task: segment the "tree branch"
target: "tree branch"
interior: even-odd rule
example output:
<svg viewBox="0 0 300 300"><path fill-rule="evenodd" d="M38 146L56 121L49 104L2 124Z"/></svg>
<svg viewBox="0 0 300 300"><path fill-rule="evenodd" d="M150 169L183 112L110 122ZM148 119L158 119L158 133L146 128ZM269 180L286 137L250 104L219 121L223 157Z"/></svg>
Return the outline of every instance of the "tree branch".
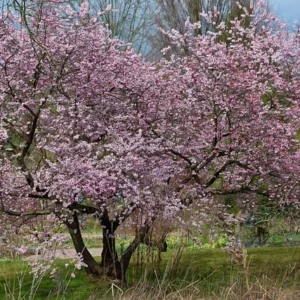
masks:
<svg viewBox="0 0 300 300"><path fill-rule="evenodd" d="M206 188L210 186L219 178L221 173L225 171L227 167L234 164L244 169L252 170L248 165L240 162L236 160L228 160L223 166L219 168L205 185Z"/></svg>
<svg viewBox="0 0 300 300"><path fill-rule="evenodd" d="M48 215L54 212L52 210L30 211L24 212L9 210L2 210L3 213L13 216L21 216L19 217L28 216L39 216Z"/></svg>
<svg viewBox="0 0 300 300"><path fill-rule="evenodd" d="M204 161L202 161L202 163L197 164L196 168L196 172L198 172L206 166L216 158L219 157L225 156L226 154L226 152L225 151L221 151L219 152L215 152Z"/></svg>
<svg viewBox="0 0 300 300"><path fill-rule="evenodd" d="M80 212L80 213L89 214L95 214L99 213L99 210L97 208L90 206L80 204L76 202L74 202L68 206L68 209L72 210L76 210Z"/></svg>
<svg viewBox="0 0 300 300"><path fill-rule="evenodd" d="M252 193L263 196L268 197L270 196L268 192L266 191L260 191L257 189L252 189L248 186L244 187L239 188L241 189L233 189L221 191L217 191L211 192L212 194L217 195L231 195L243 193L248 194L248 193L252 194Z"/></svg>
<svg viewBox="0 0 300 300"><path fill-rule="evenodd" d="M42 195L36 194L28 194L28 197L38 199L42 199L46 200L45 199L49 200L53 200L54 199L50 199L48 195L48 193Z"/></svg>
<svg viewBox="0 0 300 300"><path fill-rule="evenodd" d="M190 159L184 155L172 149L169 149L170 152L175 155L181 158L186 161L189 165L193 165L193 162L190 160L192 159Z"/></svg>
<svg viewBox="0 0 300 300"><path fill-rule="evenodd" d="M227 167L231 165L236 163L236 161L232 160L230 160L228 161L214 173L214 174L205 185L206 189L207 188L213 184L219 177L222 172L226 170Z"/></svg>
<svg viewBox="0 0 300 300"><path fill-rule="evenodd" d="M131 203L116 217L116 221L113 223L116 223L115 226L119 226L122 222L128 218L132 212L134 212L136 208L135 203L131 202L133 203Z"/></svg>

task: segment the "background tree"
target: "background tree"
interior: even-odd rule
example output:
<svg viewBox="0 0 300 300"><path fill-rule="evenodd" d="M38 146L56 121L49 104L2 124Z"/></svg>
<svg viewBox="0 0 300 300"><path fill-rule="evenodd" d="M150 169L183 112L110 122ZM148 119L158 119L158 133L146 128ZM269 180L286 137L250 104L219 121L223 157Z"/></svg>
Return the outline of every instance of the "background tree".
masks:
<svg viewBox="0 0 300 300"><path fill-rule="evenodd" d="M167 69L162 69L166 84L163 94L165 101L158 114L157 122L153 123L153 131L164 144L166 152L170 154L168 164L175 170L181 169L180 174L185 174L177 183L195 189L195 194L203 200L195 201L200 207L214 195L239 194L242 199L248 197L254 198L258 194L277 200L282 204L294 193L292 202L297 206L296 189L290 194L285 192L292 186L297 186L299 181L299 164L295 163L299 158L299 142L295 138L300 124L296 116L299 112L299 102L296 97L299 81L298 71L295 62L299 54L292 35L284 31L276 31L271 28L263 27L258 32L256 25L262 20L254 18L245 29L243 20L249 16L245 13L241 18L234 21L227 28L226 24L214 33L202 36L193 36L195 25L189 24L190 33L181 34L176 31L169 31L169 37L178 49L188 49L190 54L182 57L172 56ZM230 43L219 41L218 36L224 36L224 32L230 34ZM179 180L178 171L174 171L174 180ZM262 189L263 184L268 186L267 190ZM266 18L264 14L257 18ZM245 37L248 42L243 44ZM260 6L254 9L262 10Z"/></svg>
<svg viewBox="0 0 300 300"><path fill-rule="evenodd" d="M151 29L154 25L155 3L151 1L141 0L128 0L124 1L120 0L91 0L87 1L81 0L64 0L59 2L66 5L69 4L74 10L79 11L80 9L80 5L85 2L89 3L89 12L91 16L96 17L107 26L111 33L111 37L119 39L126 43L131 43L137 53L142 53L146 58L149 54L150 50L149 38L155 33ZM1 7L2 11L7 10L16 10L25 12L27 7L32 7L34 4L38 6L52 1L45 0L39 1L11 0L4 0ZM100 14L99 12L104 12Z"/></svg>
<svg viewBox="0 0 300 300"><path fill-rule="evenodd" d="M152 1L140 0L129 0L125 1L119 0L89 0L91 14L96 14L100 11L105 11L109 6L112 12L100 15L100 20L106 24L111 31L111 36L118 38L126 43L132 43L135 51L141 53L145 56L147 56L150 49L148 42L148 40L153 33L150 31L154 24L153 16L155 13L155 6ZM72 0L68 2L75 8L85 1L82 0Z"/></svg>
<svg viewBox="0 0 300 300"><path fill-rule="evenodd" d="M239 18L246 13L248 17L243 19L244 25L249 25L254 6L261 1L253 0L244 0L240 1L230 0L167 0L157 0L157 12L154 17L157 28L157 34L150 40L154 57L156 56L161 57L160 52L162 49L171 45L172 41L164 32L172 30L170 29L177 30L181 35L189 31L186 25L190 23L194 24L198 24L190 34L197 35L205 35L209 32L216 32L223 23L228 25L237 18ZM270 11L269 5L266 10ZM257 9L255 13L259 13Z"/></svg>
<svg viewBox="0 0 300 300"><path fill-rule="evenodd" d="M146 125L141 117L142 111L146 109L150 98L145 92L155 89L155 79L153 71L129 46L109 37L110 31L101 25L96 18L90 18L87 4L83 3L79 12L63 4L49 1L26 7L26 11L20 11L21 18L8 11L1 23L1 149L1 209L5 214L23 218L46 215L67 227L77 252L82 254L87 273L92 275L107 274L125 281L125 274L131 255L144 237L163 204L163 197L157 198L154 191L158 181L154 178L155 172L151 169L156 161L140 154L144 148L142 133ZM103 231L103 243L102 260L100 266L90 254L83 241L80 230L80 214L87 214L97 219ZM119 260L116 254L114 233L120 224L134 212L141 217L136 237ZM41 201L46 205L39 205Z"/></svg>

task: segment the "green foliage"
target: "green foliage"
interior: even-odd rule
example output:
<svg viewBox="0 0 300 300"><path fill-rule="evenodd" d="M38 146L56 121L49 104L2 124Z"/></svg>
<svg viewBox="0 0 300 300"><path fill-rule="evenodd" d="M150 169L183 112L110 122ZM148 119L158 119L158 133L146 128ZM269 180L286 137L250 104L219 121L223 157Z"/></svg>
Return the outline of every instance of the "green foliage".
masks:
<svg viewBox="0 0 300 300"><path fill-rule="evenodd" d="M278 219L282 214L277 204L272 201L267 197L261 196L257 196L257 201L258 209L256 213L255 214L255 224L256 226L265 227L269 227L269 222L273 219Z"/></svg>
<svg viewBox="0 0 300 300"><path fill-rule="evenodd" d="M283 234L278 234L272 235L268 238L267 243L267 245L273 246L277 246L292 245L300 245L300 236L299 234L291 233L285 233Z"/></svg>
<svg viewBox="0 0 300 300"><path fill-rule="evenodd" d="M233 214L237 214L239 211L240 210L237 199L237 196L233 194L229 195L226 195L224 201L225 205L228 207L227 210L229 213Z"/></svg>
<svg viewBox="0 0 300 300"><path fill-rule="evenodd" d="M300 139L300 128L297 132L295 139L299 141Z"/></svg>
<svg viewBox="0 0 300 300"><path fill-rule="evenodd" d="M271 109L277 108L276 107L277 103L286 108L291 107L292 105L291 101L288 100L288 95L279 91L278 91L271 87L271 91L267 92L263 95L261 101L262 99L263 104ZM282 121L284 121L284 116L282 116Z"/></svg>

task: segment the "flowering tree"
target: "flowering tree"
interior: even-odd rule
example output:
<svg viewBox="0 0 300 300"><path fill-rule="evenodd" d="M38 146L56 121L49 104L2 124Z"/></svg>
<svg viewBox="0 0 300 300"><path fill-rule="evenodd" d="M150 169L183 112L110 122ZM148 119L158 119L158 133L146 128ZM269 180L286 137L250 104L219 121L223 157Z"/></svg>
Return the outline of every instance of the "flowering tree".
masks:
<svg viewBox="0 0 300 300"><path fill-rule="evenodd" d="M85 269L89 275L106 274L125 281L125 274L132 254L145 237L155 219L159 218L172 219L176 217L188 231L193 226L198 229L209 218L224 222L232 222L232 216L225 213L223 204L216 200L216 194L239 193L243 195L261 193L271 198L295 203L299 172L299 151L295 131L299 128L298 71L299 52L296 41L284 31L261 30L257 34L254 17L251 25L245 28L240 19L234 20L228 29L222 22L218 27L219 31L212 35L193 37L192 31L199 25L185 24L190 30L183 35L173 30L169 35L178 48L184 47L186 55L163 60L157 66L147 63L134 53L129 46L109 37L109 31L88 14L88 6L83 2L79 14L61 1L48 1L26 6L26 12L19 15L4 14L0 22L0 90L1 143L0 162L0 191L1 211L9 217L27 218L48 215L51 220L67 227L77 253L81 253ZM80 231L80 218L82 214L96 217L103 231L103 245L101 264L97 263L86 247ZM137 234L122 256L118 257L115 246L115 230L134 215L139 217ZM218 34L227 37L230 42L217 42ZM268 191L261 188L262 182L268 183ZM190 213L181 218L183 210Z"/></svg>
<svg viewBox="0 0 300 300"><path fill-rule="evenodd" d="M149 212L149 220L154 217L153 212L155 204L149 201L149 205L145 205L154 172L147 173L155 161L147 165L147 158L138 160L138 153L143 150L142 135L144 125L140 110L148 100L142 93L153 88L154 81L153 72L129 47L117 40L109 39L109 31L96 20L87 17L88 9L87 4L82 4L79 14L59 1L48 1L38 5L27 6L19 17L8 13L1 19L1 46L0 50L1 78L1 210L11 216L29 217L33 216L48 215L67 226L77 252L82 254L88 274L99 274L104 272L123 280L131 255L149 228L144 219L139 233L119 262L115 249L114 232L121 223L138 207ZM100 265L95 261L84 244L80 231L78 214L88 214L98 218L103 230L103 242L102 261ZM146 172L142 181L137 174ZM143 186L147 179L147 186Z"/></svg>
<svg viewBox="0 0 300 300"><path fill-rule="evenodd" d="M168 165L181 170L182 177L179 181L176 170L173 178L184 190L188 184L189 190L195 189L194 195L202 200L194 202L203 208L203 203L213 199L215 195L240 194L241 205L259 194L284 205L299 205L299 96L299 71L298 67L299 55L298 36L290 34L265 8L264 3L259 3L252 10L258 14L252 14L244 8L244 14L227 24L223 21L217 26L216 31L205 36L194 36L193 32L200 24L186 24L186 34L181 34L175 30L166 33L173 43L172 47L165 48L165 53L174 46L182 56L172 56L170 61L165 62L161 73L166 85L161 95L165 100L158 113L157 120L152 124L153 132L160 140L169 156ZM204 16L211 23L219 13L216 11ZM272 26L265 26L271 22Z"/></svg>

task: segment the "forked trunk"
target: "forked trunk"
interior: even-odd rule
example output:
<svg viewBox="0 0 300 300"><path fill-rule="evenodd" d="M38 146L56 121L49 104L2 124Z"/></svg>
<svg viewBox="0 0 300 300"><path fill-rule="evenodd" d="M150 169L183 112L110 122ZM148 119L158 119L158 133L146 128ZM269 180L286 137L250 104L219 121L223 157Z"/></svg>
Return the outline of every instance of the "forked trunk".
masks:
<svg viewBox="0 0 300 300"><path fill-rule="evenodd" d="M123 283L126 283L126 279L125 275L129 265L132 255L139 245L144 242L145 237L150 227L149 225L145 225L136 232L135 238L119 259L116 249L115 236L115 232L119 225L119 223L108 220L108 214L104 214L101 219L101 224L103 228L103 247L101 255L101 264L97 263L96 261L90 253L85 245L81 234L78 216L75 212L73 215L73 222L66 221L65 223L72 239L76 252L82 254L82 261L84 264L84 268L89 276L95 276L105 275L119 280Z"/></svg>
<svg viewBox="0 0 300 300"><path fill-rule="evenodd" d="M116 251L115 238L115 232L119 224L112 222L106 222L102 219L103 233L103 241L102 260L100 265L104 270L105 274L111 277L113 277L119 280L123 283L126 283L126 272L128 268L131 258L134 252L140 244L140 243L144 242L145 237L150 228L150 225L145 225L136 232L135 238L119 259Z"/></svg>
<svg viewBox="0 0 300 300"><path fill-rule="evenodd" d="M84 268L86 271L88 275L94 276L98 276L102 274L102 271L100 266L99 265L95 260L86 247L83 240L80 229L78 217L76 213L74 213L73 218L73 222L71 223L67 221L65 223L71 236L74 247L75 247L76 253L80 253L82 256L82 261L84 264Z"/></svg>

